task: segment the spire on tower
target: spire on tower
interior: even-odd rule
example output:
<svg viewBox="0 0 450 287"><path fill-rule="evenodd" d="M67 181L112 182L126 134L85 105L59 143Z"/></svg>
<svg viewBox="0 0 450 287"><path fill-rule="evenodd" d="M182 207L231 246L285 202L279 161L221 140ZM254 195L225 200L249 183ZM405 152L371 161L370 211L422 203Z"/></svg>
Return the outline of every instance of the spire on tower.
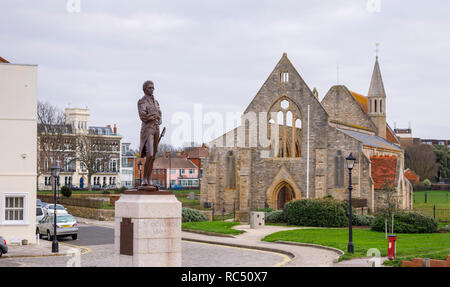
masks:
<svg viewBox="0 0 450 287"><path fill-rule="evenodd" d="M378 58L378 56L377 56L373 72L369 90L368 95L369 99L371 97L381 97L385 99L386 95L383 82L379 63Z"/></svg>

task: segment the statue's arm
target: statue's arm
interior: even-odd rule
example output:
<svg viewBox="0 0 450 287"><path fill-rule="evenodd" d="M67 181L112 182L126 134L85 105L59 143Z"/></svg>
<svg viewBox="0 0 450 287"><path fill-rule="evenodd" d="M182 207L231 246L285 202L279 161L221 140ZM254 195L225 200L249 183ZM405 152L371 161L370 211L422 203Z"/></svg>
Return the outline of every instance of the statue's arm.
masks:
<svg viewBox="0 0 450 287"><path fill-rule="evenodd" d="M144 102L140 101L138 103L138 110L139 116L141 120L141 121L145 122L149 122L149 121L153 119L151 119L151 115L147 113L146 109L145 108Z"/></svg>

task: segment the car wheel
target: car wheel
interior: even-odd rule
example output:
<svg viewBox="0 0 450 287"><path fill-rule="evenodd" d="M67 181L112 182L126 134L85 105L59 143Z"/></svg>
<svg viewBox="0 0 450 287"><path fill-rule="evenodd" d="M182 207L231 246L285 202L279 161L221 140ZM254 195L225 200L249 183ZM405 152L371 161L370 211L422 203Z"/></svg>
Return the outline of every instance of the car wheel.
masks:
<svg viewBox="0 0 450 287"><path fill-rule="evenodd" d="M77 240L77 234L73 234L72 237L73 240Z"/></svg>
<svg viewBox="0 0 450 287"><path fill-rule="evenodd" d="M1 248L0 249L0 257L2 257L3 252Z"/></svg>
<svg viewBox="0 0 450 287"><path fill-rule="evenodd" d="M53 239L51 235L50 236L50 232L51 231L47 230L47 240L52 241Z"/></svg>

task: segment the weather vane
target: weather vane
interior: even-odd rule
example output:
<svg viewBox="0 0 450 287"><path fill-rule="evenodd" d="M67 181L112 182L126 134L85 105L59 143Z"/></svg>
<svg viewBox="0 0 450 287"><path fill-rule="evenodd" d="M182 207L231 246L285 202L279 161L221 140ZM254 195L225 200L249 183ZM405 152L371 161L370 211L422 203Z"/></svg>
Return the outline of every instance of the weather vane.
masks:
<svg viewBox="0 0 450 287"><path fill-rule="evenodd" d="M380 45L380 44L381 43L376 43L376 56L378 60L379 49Z"/></svg>

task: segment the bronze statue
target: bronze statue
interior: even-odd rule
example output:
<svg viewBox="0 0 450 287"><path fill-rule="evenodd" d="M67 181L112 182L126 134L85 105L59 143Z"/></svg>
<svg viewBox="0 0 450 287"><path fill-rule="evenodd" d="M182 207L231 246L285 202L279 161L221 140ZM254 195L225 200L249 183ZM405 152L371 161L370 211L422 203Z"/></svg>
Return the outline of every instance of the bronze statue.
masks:
<svg viewBox="0 0 450 287"><path fill-rule="evenodd" d="M162 115L158 101L153 97L154 85L153 81L146 81L143 85L143 90L145 94L138 102L138 110L139 116L142 122L141 126L139 158L146 158L144 166L143 178L141 184L142 186L138 189L154 190L158 190L157 186L152 185L151 176L152 178L153 163L155 159L159 142L164 135L165 131L160 135L159 131L159 127L161 124L161 119Z"/></svg>

